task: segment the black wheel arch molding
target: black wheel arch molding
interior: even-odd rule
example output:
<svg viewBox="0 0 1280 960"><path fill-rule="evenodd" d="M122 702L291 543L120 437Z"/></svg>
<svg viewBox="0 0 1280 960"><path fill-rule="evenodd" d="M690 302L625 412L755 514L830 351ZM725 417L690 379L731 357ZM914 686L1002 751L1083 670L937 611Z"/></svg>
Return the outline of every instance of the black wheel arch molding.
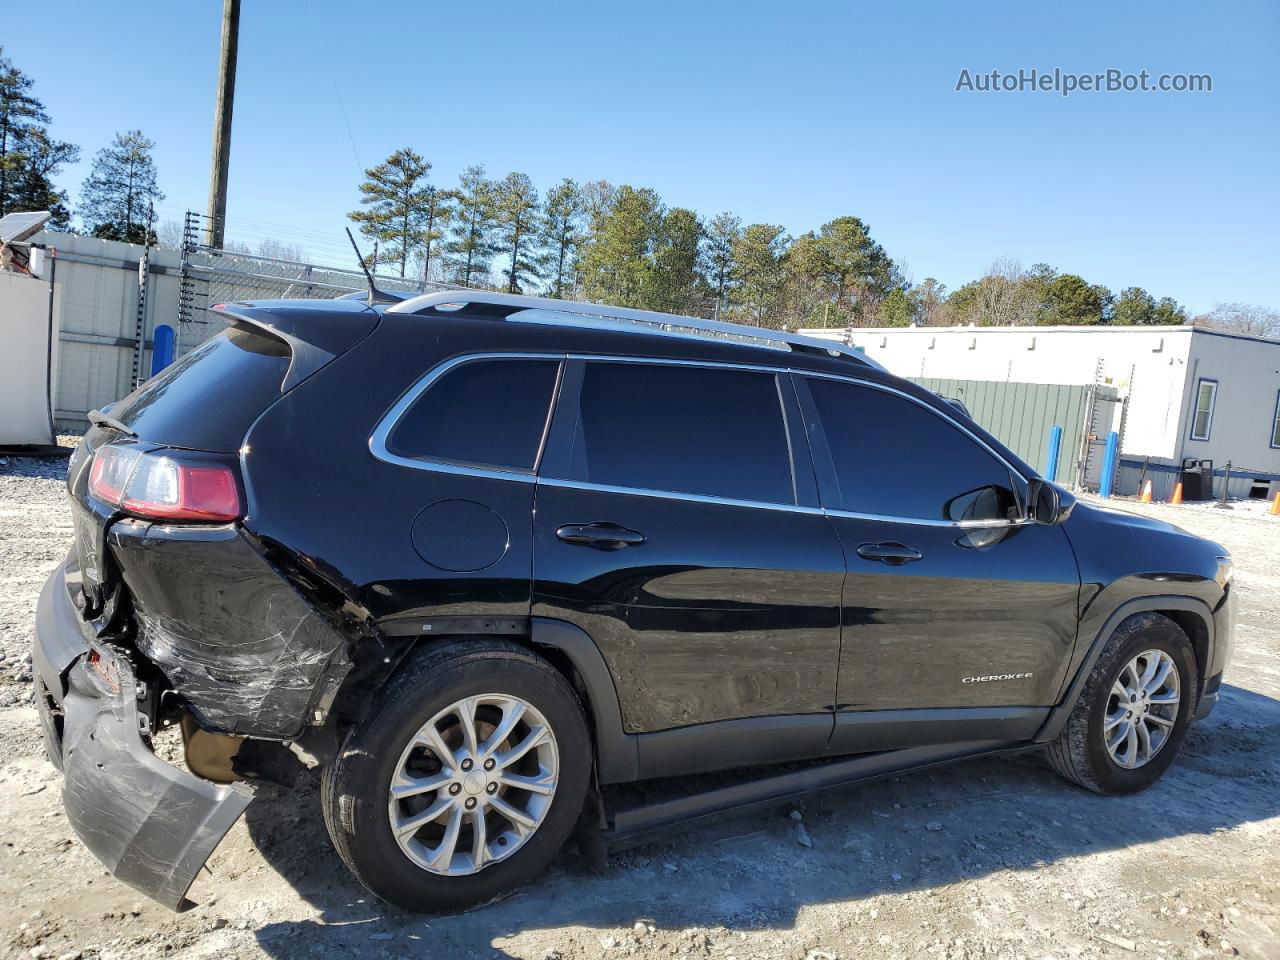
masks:
<svg viewBox="0 0 1280 960"><path fill-rule="evenodd" d="M1195 618L1204 631L1188 632L1200 667L1197 697L1207 692L1211 677L1207 675L1215 662L1216 629L1214 611L1204 600L1183 595L1157 595L1134 598L1119 604L1112 610L1083 653L1059 702L1051 711L1043 726L1034 737L1035 743L1051 742L1060 734L1083 690L1090 673L1108 641L1120 626L1132 616L1144 613L1185 613Z"/></svg>

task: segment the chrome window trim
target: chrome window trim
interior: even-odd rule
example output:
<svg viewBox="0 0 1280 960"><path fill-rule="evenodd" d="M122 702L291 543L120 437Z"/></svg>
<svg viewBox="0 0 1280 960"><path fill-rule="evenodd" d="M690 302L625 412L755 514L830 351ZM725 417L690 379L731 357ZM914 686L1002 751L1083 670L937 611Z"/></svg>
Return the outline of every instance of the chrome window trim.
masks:
<svg viewBox="0 0 1280 960"><path fill-rule="evenodd" d="M927 519L862 513L832 508L824 508L827 515L835 517L863 520L935 527L952 528L963 530L998 529L1034 524L1034 520L1025 517L1017 520L997 520L955 521L940 519Z"/></svg>
<svg viewBox="0 0 1280 960"><path fill-rule="evenodd" d="M604 362L721 368L773 374L792 373L791 367L728 361L720 361L678 358L654 357L620 354L616 355L604 354L567 353L567 359L588 362Z"/></svg>
<svg viewBox="0 0 1280 960"><path fill-rule="evenodd" d="M370 451L375 458L386 463L434 472L465 476L475 476L529 483L536 482L538 469L547 442L551 419L563 374L565 354L541 352L485 352L459 355L441 362L413 383L379 421L368 441ZM436 382L452 370L467 363L485 360L542 360L554 362L559 365L533 468L526 470L463 463L438 459L411 458L392 453L387 446L388 438L410 407Z"/></svg>
<svg viewBox="0 0 1280 960"><path fill-rule="evenodd" d="M824 508L765 501L757 501L673 491L666 491L641 488L625 487L539 476L537 484L569 489L646 497L758 509L767 509L803 514L824 515Z"/></svg>
<svg viewBox="0 0 1280 960"><path fill-rule="evenodd" d="M719 361L625 355L535 352L482 352L455 356L443 361L414 382L379 421L368 441L373 457L387 463L432 472L548 485L560 488L627 495L873 521L968 530L1013 527L1035 523L1029 516L1016 520L958 521L863 513L833 508L740 499L682 492L618 486L542 476L538 474L564 373L563 363L571 360L601 362L641 363L735 369L772 374L785 374L842 381L891 393L918 404L969 436L1014 475L1029 483L1029 479L991 447L957 421L900 389L850 376L778 366ZM388 451L386 441L403 414L431 385L453 369L470 361L526 359L558 361L561 365L533 470L522 471L399 456Z"/></svg>

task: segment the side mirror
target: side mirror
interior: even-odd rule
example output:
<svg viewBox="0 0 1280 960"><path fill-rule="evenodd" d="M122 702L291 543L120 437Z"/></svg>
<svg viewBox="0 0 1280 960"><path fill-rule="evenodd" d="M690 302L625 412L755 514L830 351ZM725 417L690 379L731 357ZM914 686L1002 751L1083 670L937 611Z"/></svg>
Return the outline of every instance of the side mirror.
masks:
<svg viewBox="0 0 1280 960"><path fill-rule="evenodd" d="M1035 478L1030 481L1028 489L1029 509L1029 518L1038 524L1054 525L1062 523L1068 517L1075 502L1075 497L1051 483L1039 478Z"/></svg>

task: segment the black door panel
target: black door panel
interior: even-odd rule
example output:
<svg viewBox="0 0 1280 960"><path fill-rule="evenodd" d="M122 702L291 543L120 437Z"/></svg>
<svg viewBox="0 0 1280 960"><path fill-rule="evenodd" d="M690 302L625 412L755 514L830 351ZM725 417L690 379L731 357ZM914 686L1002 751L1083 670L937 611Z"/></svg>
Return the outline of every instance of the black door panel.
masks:
<svg viewBox="0 0 1280 960"><path fill-rule="evenodd" d="M790 714L830 714L835 701L843 553L833 526L816 506L816 491L795 397L785 375L715 365L577 358L568 364L540 473L535 511L533 613L571 621L593 637L611 668L628 732L650 732L715 721ZM821 753L831 730L830 721L797 726L796 755Z"/></svg>
<svg viewBox="0 0 1280 960"><path fill-rule="evenodd" d="M615 679L627 731L642 732L717 720L765 715L829 711L834 701L839 632L839 595L844 565L839 543L826 518L819 514L561 487L541 481L536 503L534 615L568 620L584 629L598 643ZM618 525L645 533L645 543L620 550L600 550L564 542L556 533L566 520L605 516Z"/></svg>
<svg viewBox="0 0 1280 960"><path fill-rule="evenodd" d="M1079 595L1078 567L1065 532L1059 527L1037 525L1024 520L1025 480L975 434L955 422L949 413L894 390L832 378L796 377L796 389L806 416L821 496L849 558L844 589L838 703L840 711L935 710L940 708L1039 707L1055 702L1076 638Z"/></svg>
<svg viewBox="0 0 1280 960"><path fill-rule="evenodd" d="M844 599L839 708L857 710L1051 704L1057 694L1075 638L1078 580L1074 558L1062 528L1025 524L1002 529L1000 541L981 547L968 546L969 535L956 528L834 516L833 521L850 554ZM922 556L916 561L895 565L861 558L856 545L887 540L911 544ZM976 680L988 676L1017 676L1007 680Z"/></svg>

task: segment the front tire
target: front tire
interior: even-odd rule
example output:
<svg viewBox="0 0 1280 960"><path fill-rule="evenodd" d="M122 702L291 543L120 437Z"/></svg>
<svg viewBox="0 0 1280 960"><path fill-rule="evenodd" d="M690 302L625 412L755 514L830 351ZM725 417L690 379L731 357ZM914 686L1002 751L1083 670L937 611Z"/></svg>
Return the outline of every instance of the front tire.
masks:
<svg viewBox="0 0 1280 960"><path fill-rule="evenodd" d="M334 761L324 771L321 794L326 824L336 850L353 874L374 894L409 911L452 912L494 899L532 880L545 868L570 834L580 814L591 771L591 746L579 699L562 675L543 660L515 644L489 640L445 642L414 653L378 696L371 713L348 733Z"/></svg>
<svg viewBox="0 0 1280 960"><path fill-rule="evenodd" d="M1070 781L1100 794L1136 793L1154 784L1174 760L1195 710L1199 675L1194 650L1185 632L1169 618L1155 613L1142 613L1126 619L1106 643L1061 734L1046 751L1051 765Z"/></svg>

